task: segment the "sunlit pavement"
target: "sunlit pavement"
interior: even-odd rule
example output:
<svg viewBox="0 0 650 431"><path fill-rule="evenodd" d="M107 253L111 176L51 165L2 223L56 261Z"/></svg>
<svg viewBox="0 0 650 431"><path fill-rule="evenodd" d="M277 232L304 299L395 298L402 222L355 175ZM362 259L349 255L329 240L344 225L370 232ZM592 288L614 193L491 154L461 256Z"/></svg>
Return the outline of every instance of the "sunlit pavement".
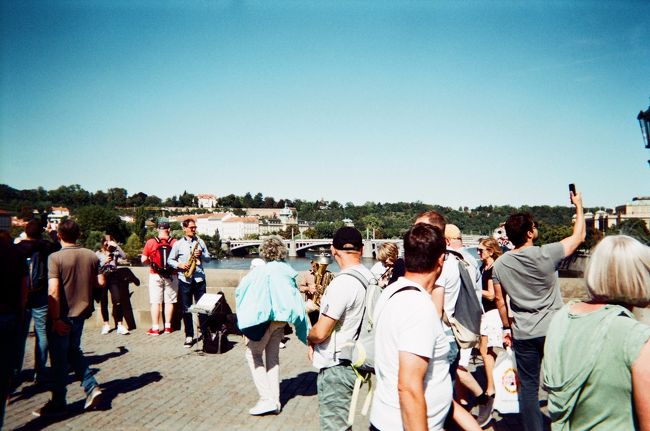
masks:
<svg viewBox="0 0 650 431"><path fill-rule="evenodd" d="M11 430L61 429L136 430L142 429L171 430L318 430L318 405L316 391L316 373L306 358L306 348L291 334L286 349L280 350L281 393L282 412L278 415L252 417L247 412L257 402L257 395L244 356L244 348L241 337L230 334L229 339L235 342L233 349L222 355L210 355L202 353L198 344L190 349L183 347L184 335L182 331L156 337L144 335L146 328L135 329L130 335L119 335L113 330L107 335L99 335L99 329L87 327L82 343L87 358L103 390L102 400L95 411L83 412L85 397L81 387L71 373L68 388L69 413L61 418L35 418L30 412L41 407L51 396L46 387L37 386L30 382L24 382L11 397L7 410L4 429ZM496 413L490 429L499 430L518 430L519 424L516 416L501 418ZM30 376L32 371L34 337L29 336L23 376ZM353 430L368 430L368 419L357 413ZM364 387L359 402L359 410L367 391Z"/></svg>

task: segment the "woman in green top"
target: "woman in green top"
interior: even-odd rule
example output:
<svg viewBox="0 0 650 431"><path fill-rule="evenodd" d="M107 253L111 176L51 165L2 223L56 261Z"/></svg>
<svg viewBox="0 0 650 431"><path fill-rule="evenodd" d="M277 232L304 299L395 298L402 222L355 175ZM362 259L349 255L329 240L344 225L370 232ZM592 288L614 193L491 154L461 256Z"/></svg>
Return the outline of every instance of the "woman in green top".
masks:
<svg viewBox="0 0 650 431"><path fill-rule="evenodd" d="M650 248L625 235L612 235L603 239L593 252L585 272L585 280L590 300L583 302L571 302L557 312L550 325L546 339L543 369L545 387L549 391L548 404L553 430L650 430L650 338L650 326L637 321L631 312L632 306L647 306L650 302Z"/></svg>

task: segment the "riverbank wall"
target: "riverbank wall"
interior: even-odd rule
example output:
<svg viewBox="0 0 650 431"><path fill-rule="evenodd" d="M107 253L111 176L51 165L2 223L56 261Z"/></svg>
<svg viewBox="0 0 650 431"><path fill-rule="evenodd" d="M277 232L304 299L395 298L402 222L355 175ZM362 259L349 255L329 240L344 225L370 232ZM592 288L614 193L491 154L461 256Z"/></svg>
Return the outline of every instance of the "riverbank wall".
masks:
<svg viewBox="0 0 650 431"><path fill-rule="evenodd" d="M132 271L140 281L140 287L130 283L130 307L135 325L139 328L145 330L151 327L151 321L148 286L149 272L149 267L131 267ZM235 313L235 290L241 279L250 271L246 270L216 269L206 269L207 293L215 293L222 292ZM563 300L581 299L586 297L586 290L582 278L560 278ZM650 309L635 309L635 314L650 325ZM102 323L100 313L96 312L88 323L99 327ZM179 315L177 312L174 321L174 326L180 329ZM96 304L96 310L100 306ZM129 305L127 302L127 310Z"/></svg>

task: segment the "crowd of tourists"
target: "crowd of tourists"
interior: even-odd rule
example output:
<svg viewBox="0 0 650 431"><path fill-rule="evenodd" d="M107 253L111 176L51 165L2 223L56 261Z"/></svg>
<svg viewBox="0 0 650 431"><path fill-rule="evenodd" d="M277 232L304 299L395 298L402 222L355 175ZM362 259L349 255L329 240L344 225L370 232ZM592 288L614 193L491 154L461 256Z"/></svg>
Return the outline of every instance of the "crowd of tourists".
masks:
<svg viewBox="0 0 650 431"><path fill-rule="evenodd" d="M460 229L434 210L420 214L403 237L403 257L396 244L387 242L376 249L377 263L370 269L362 264L363 240L358 229L348 226L336 230L329 253L314 258L311 269L300 275L284 261L288 250L280 237L267 237L260 247L260 257L235 290L237 323L245 339L245 358L260 399L248 412L255 416L281 413L279 355L288 326L305 345L305 353L317 372L317 388L321 430L351 430L357 409L360 385L373 381L369 411L371 430L480 430L490 424L500 381L494 379L495 364L504 350L515 352L519 419L523 430L650 430L650 327L636 320L630 310L650 304L650 247L626 235L608 235L593 250L585 271L586 300L563 303L557 270L563 260L575 252L586 237L581 193L569 193L576 212L572 233L559 242L537 246L538 233L536 219L529 213L511 214L504 227L512 247L506 251L493 237L479 240L476 260L464 246ZM97 254L78 245L79 227L72 219L60 223L55 238L42 238L44 228L37 222L29 222L23 240L15 245L6 233L0 233L0 264L3 286L0 292L0 337L3 346L11 346L10 354L1 356L0 396L5 401L20 379L27 335L33 317L35 339L34 380L51 388L52 400L33 413L39 417L66 413L66 382L70 366L86 392L85 410L96 407L103 393L89 369L80 346L84 323L99 301L102 312L102 335L111 331L107 304L110 293L116 334L127 335L130 327L123 309L124 286L140 280L116 266L123 252L111 236L106 236ZM150 266L149 289L152 325L146 333L152 336L171 333L174 307L181 306L186 348L194 345L206 331L206 316L199 314L199 331L196 335L190 306L206 293L206 275L202 264L211 258L203 241L196 236L196 222L191 217L182 222L184 234L180 240L170 239L168 222L158 223L158 235L146 242L141 260ZM539 387L548 392L548 419L540 411ZM470 369L471 358L483 364L479 383ZM336 276L326 269L332 258L341 270ZM2 403L0 427L6 405Z"/></svg>

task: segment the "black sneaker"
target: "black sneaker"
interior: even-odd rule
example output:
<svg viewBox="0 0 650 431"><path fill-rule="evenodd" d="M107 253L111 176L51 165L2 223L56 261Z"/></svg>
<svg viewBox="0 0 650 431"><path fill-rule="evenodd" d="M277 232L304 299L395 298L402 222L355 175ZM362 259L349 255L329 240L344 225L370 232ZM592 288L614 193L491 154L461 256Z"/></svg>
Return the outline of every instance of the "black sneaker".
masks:
<svg viewBox="0 0 650 431"><path fill-rule="evenodd" d="M194 344L194 340L193 338L188 336L188 337L185 338L184 347L189 348Z"/></svg>
<svg viewBox="0 0 650 431"><path fill-rule="evenodd" d="M476 419L479 424L482 428L486 426L492 419L492 415L494 400L494 395L490 395L492 396L487 396L487 401L483 404L478 404L478 414Z"/></svg>
<svg viewBox="0 0 650 431"><path fill-rule="evenodd" d="M66 415L68 412L66 405L62 405L56 404L50 399L44 406L39 409L32 411L32 415L38 417L56 417Z"/></svg>

